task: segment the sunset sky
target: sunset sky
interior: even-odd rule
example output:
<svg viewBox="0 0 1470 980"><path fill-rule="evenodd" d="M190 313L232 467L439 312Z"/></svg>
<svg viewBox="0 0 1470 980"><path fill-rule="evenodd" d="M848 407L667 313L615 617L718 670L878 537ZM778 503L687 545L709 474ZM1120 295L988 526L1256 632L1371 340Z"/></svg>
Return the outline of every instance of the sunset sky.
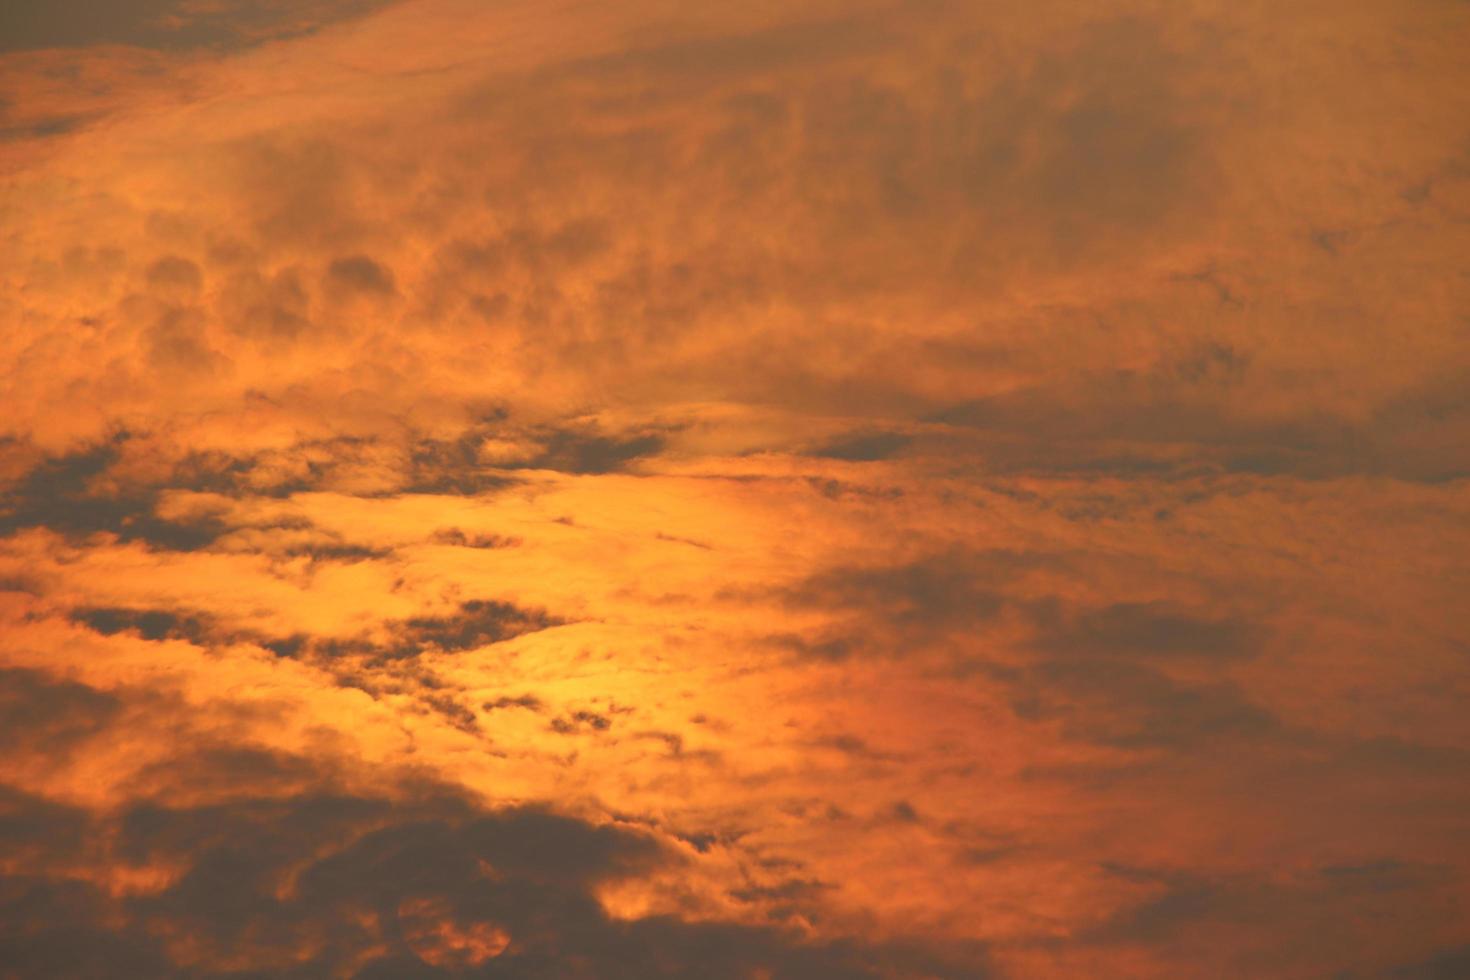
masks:
<svg viewBox="0 0 1470 980"><path fill-rule="evenodd" d="M980 978L1448 980L1470 976L1470 9L1464 0L905 0L4 0L0 5L0 978Z"/></svg>

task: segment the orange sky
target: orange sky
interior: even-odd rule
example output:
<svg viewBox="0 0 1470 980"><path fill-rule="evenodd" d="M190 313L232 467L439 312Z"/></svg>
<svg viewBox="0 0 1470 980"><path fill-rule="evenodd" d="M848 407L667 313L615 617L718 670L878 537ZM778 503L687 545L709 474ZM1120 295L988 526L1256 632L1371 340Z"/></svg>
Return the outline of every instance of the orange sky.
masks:
<svg viewBox="0 0 1470 980"><path fill-rule="evenodd" d="M1448 978L1470 969L1470 108L1470 5L1454 0L980 2L690 4L671 0L12 0L0 14L0 787L0 977Z"/></svg>

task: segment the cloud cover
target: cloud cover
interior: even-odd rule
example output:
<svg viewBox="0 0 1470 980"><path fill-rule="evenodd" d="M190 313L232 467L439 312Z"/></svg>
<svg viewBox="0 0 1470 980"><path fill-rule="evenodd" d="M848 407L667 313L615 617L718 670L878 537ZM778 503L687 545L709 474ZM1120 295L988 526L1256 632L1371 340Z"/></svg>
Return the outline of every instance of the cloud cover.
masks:
<svg viewBox="0 0 1470 980"><path fill-rule="evenodd" d="M610 4L403 0L386 3L192 3L11 5L0 24L0 700L0 959L16 976L1098 977L1443 976L1465 958L1467 763L1470 416L1470 158L1463 4L986 3Z"/></svg>

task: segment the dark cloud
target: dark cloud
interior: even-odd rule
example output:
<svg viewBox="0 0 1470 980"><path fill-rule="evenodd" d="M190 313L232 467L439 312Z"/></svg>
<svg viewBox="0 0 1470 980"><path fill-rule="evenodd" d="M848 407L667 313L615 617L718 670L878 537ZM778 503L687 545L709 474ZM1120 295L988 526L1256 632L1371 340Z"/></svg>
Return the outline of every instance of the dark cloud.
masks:
<svg viewBox="0 0 1470 980"><path fill-rule="evenodd" d="M812 739L809 744L815 747L833 750L852 757L872 761L881 761L892 760L894 756L876 749L865 740L857 736L849 734L838 734Z"/></svg>
<svg viewBox="0 0 1470 980"><path fill-rule="evenodd" d="M514 485L515 480L491 469L480 458L480 445L494 431L493 424L471 427L454 440L421 440L413 446L409 459L409 472L404 489L408 493L459 495L470 496L502 489Z"/></svg>
<svg viewBox="0 0 1470 980"><path fill-rule="evenodd" d="M36 670L17 668L0 668L0 733L16 758L30 752L60 757L76 745L96 735L115 722L123 707L116 697L85 685L57 678ZM0 841L6 840L6 834L0 832Z"/></svg>
<svg viewBox="0 0 1470 980"><path fill-rule="evenodd" d="M370 181L365 162L338 141L319 131L309 133L270 131L241 140L236 146L227 175L235 181L237 192L250 206L252 237L275 247L299 245L340 249L357 248L368 236L369 222L357 207ZM273 292L290 301L296 283L294 275Z"/></svg>
<svg viewBox="0 0 1470 980"><path fill-rule="evenodd" d="M558 216L541 227L443 247L432 291L440 304L491 302L497 317L533 325L536 349L595 371L628 364L653 349L666 362L668 347L710 322L756 322L783 304L838 301L860 307L864 298L913 293L934 286L971 293L997 283L1018 260L1046 267L1074 264L1080 255L1111 254L1201 211L1209 171L1199 129L1175 84L1193 76L1193 61L1149 21L1114 17L1064 32L1034 60L993 45L959 11L934 9L934 31L948 36L944 57L929 61L931 39L908 21L861 12L741 34L685 39L544 69L531 80L502 78L465 92L460 108L468 120L516 133L498 159L499 177L485 192L513 206L562 184L598 188L605 211L576 216L618 233L589 269L595 291L568 291L565 275L584 261L581 254L542 262L540 243L558 234ZM887 378L821 379L798 349L776 339L723 352L694 369L710 375L718 391L789 404L875 406ZM674 243L651 240L637 215L672 212L709 217L681 223ZM654 106L681 108L665 122L648 114ZM589 346L588 322L608 325ZM710 121L690 132L687 111ZM486 177L467 173L466 182L478 187ZM726 229L713 241L704 227Z"/></svg>
<svg viewBox="0 0 1470 980"><path fill-rule="evenodd" d="M412 655L427 649L435 649L444 652L461 652L503 641L531 632L552 628L567 622L540 610L526 610L508 603L491 600L472 600L462 603L455 613L444 616L413 617L403 621L395 631L394 655Z"/></svg>
<svg viewBox="0 0 1470 980"><path fill-rule="evenodd" d="M684 736L674 732L654 730L636 732L634 738L658 742L663 744L671 757L686 757ZM699 753L709 760L716 757L716 753Z"/></svg>
<svg viewBox="0 0 1470 980"><path fill-rule="evenodd" d="M437 693L431 692L420 693L418 699L419 703L462 732L477 736L482 734L478 716L469 699L452 693Z"/></svg>
<svg viewBox="0 0 1470 980"><path fill-rule="evenodd" d="M991 250L982 242L986 231L1009 223L1013 242L1027 248L1046 247L1067 261L1126 228L1131 233L1157 226L1185 204L1199 151L1199 137L1178 103L1173 82L1187 69L1149 22L1119 18L1085 25L1050 51L973 90L955 73L917 91L878 86L866 79L823 90L806 109L808 138L804 153L814 187L822 168L847 157L865 168L845 174L823 198L847 228L855 212L898 221L925 234L921 222L934 222L961 232L963 245L943 256L952 273L973 272Z"/></svg>
<svg viewBox="0 0 1470 980"><path fill-rule="evenodd" d="M134 632L143 639L153 641L176 639L199 645L218 635L218 627L210 617L155 609L136 609L117 607L84 607L72 611L71 619L107 637L125 631Z"/></svg>
<svg viewBox="0 0 1470 980"><path fill-rule="evenodd" d="M783 591L782 597L789 605L853 612L898 628L923 629L989 620L999 613L1007 601L997 587L1030 561L1023 556L981 555L958 551L924 557L902 565L863 567L841 567L823 571ZM1014 570L1006 566L1014 559Z"/></svg>
<svg viewBox="0 0 1470 980"><path fill-rule="evenodd" d="M874 486L859 482L847 481L825 477L809 476L804 481L813 491L830 500L859 499L895 500L903 497L905 492L902 488L894 486Z"/></svg>
<svg viewBox="0 0 1470 980"><path fill-rule="evenodd" d="M223 277L216 308L227 329L267 346L273 343L287 344L313 332L312 311L313 299L302 270L290 265L267 273L253 268L229 270Z"/></svg>
<svg viewBox="0 0 1470 980"><path fill-rule="evenodd" d="M0 785L0 962L15 977L312 976L718 977L741 978L763 971L778 977L982 976L901 946L810 942L784 930L653 918L610 919L595 895L602 884L666 870L685 860L658 836L622 824L596 823L536 806L490 807L459 789L415 773L380 773L372 791L353 790L333 763L235 742L206 745L185 741L176 753L135 774L133 801L97 812ZM13 753L55 758L72 742L117 724L115 696L27 671L8 671L1 686L0 731ZM100 873L164 866L177 872L150 889L109 889L75 872L82 866ZM793 879L769 897L793 908L813 891ZM978 949L961 962L980 963ZM179 796L205 801L180 805Z"/></svg>
<svg viewBox="0 0 1470 980"><path fill-rule="evenodd" d="M544 703L536 696L527 694L516 696L502 696L492 701L482 703L482 709L486 712L508 708L522 708L538 712L544 709Z"/></svg>
<svg viewBox="0 0 1470 980"><path fill-rule="evenodd" d="M388 475L402 493L471 495L515 486L516 478L480 460L480 445L501 430L499 424L474 424L453 439L415 441L402 459L392 459L398 449L377 440L353 437L301 443L287 448L235 454L214 450L190 450L175 456L162 437L123 432L84 450L25 462L36 453L18 442L0 442L0 452L11 455L10 479L0 484L0 535L36 526L75 536L109 531L124 541L139 540L165 550L198 550L232 530L216 513L167 520L155 512L161 497L166 491L185 490L239 498L262 497L285 498L297 493L330 488L341 473L363 465L367 457L380 466L386 454L393 468ZM661 435L605 436L578 431L548 433L536 458L509 463L512 468L544 468L576 473L608 473L663 447ZM518 542L512 537L447 527L434 532L436 542L476 548L510 547ZM344 558L382 556L383 551L320 538L302 546L305 553ZM309 523L279 523L279 528L307 530Z"/></svg>
<svg viewBox="0 0 1470 980"><path fill-rule="evenodd" d="M140 805L103 817L25 797L10 797L9 812L47 846L32 849L29 872L0 879L0 954L16 976L317 976L349 972L353 976L682 977L738 978L758 973L791 978L979 977L980 967L960 968L898 946L804 943L777 929L687 922L658 917L621 921L609 919L592 893L601 882L644 875L675 859L655 838L621 827L594 824L535 808L485 809L455 793L423 785L410 800L368 795L306 794L192 807ZM182 864L183 875L155 893L110 895L95 886L48 873L54 862L79 849L83 837L106 842L114 862ZM443 962L422 940L422 916L438 934L504 937L489 947L465 943L459 959ZM817 886L793 880L771 897L796 902ZM172 946L170 937L187 937L187 944Z"/></svg>
<svg viewBox="0 0 1470 980"><path fill-rule="evenodd" d="M1114 660L1054 659L1021 669L987 668L988 672L1009 684L1013 708L1022 718L1060 721L1065 732L1073 738L1124 747L1180 751L1217 743L1280 737L1286 733L1280 721L1269 711L1251 701L1238 687L1222 681L1195 683L1180 682L1151 667Z"/></svg>
<svg viewBox="0 0 1470 980"><path fill-rule="evenodd" d="M1244 377L1246 359L1229 348L1209 344L1194 353L1164 362L1149 371L1124 370L1047 383L956 405L929 418L979 432L978 448L992 469L1087 475L1106 473L1127 477L1154 474L1242 473L1328 479L1357 475L1377 475L1424 482L1441 482L1470 474L1465 435L1470 429L1470 398L1463 377L1436 379L1382 401L1363 419L1320 409L1282 412L1272 416L1242 411L1230 389Z"/></svg>
<svg viewBox="0 0 1470 980"><path fill-rule="evenodd" d="M440 616L417 616L404 620L389 620L380 629L360 635L333 639L328 636L283 636L279 638L255 638L281 657L297 657L325 664L343 660L343 670L355 663L370 670L389 666L396 661L409 661L428 653L457 654L567 623L541 610L525 610L512 604L484 599L473 599L462 604L457 612Z"/></svg>
<svg viewBox="0 0 1470 980"><path fill-rule="evenodd" d="M25 446L0 444L0 453L10 450L19 462L19 473L0 485L0 536L29 528L45 528L75 538L107 532L123 542L140 541L156 550L194 551L211 547L240 527L227 521L225 508L209 507L165 518L159 511L168 494L179 491L216 494L237 499L254 497L283 498L329 484L336 468L356 463L355 454L364 450L361 440L341 440L328 444L304 444L280 451L236 455L215 450L193 450L174 456L166 438L124 432L88 449L58 456L33 459ZM253 529L302 532L279 546L285 554L306 554L322 560L357 560L387 556L388 551L351 543L298 517L239 520Z"/></svg>
<svg viewBox="0 0 1470 980"><path fill-rule="evenodd" d="M453 440L420 440L411 453L411 475L406 488L409 492L471 495L510 486L517 481L505 471L528 469L545 469L574 474L594 475L621 471L636 460L659 453L666 443L663 432L608 434L583 426L548 427L522 430L508 424L502 415L468 427ZM508 435L536 446L526 457L495 461L482 458L482 444ZM444 543L461 543L454 539Z"/></svg>
<svg viewBox="0 0 1470 980"><path fill-rule="evenodd" d="M188 3L177 0L13 0L0 9L0 52L53 47L76 47L98 44L118 44L157 48L184 49L205 46L237 46L270 37L310 30L327 20L357 15L385 4L391 0L309 0L287 4L272 0L226 0L210 4Z"/></svg>
<svg viewBox="0 0 1470 980"><path fill-rule="evenodd" d="M159 492L156 488L107 486L101 478L120 457L121 449L130 437L123 433L91 449L45 460L0 495L0 537L26 528L43 527L62 534L83 536L99 532L112 533L123 542L137 540L159 549L187 551L207 547L226 530L215 518L205 515L186 522L162 519L155 512Z"/></svg>
<svg viewBox="0 0 1470 980"><path fill-rule="evenodd" d="M1018 603L1008 590L1027 572L1054 562L1048 555L1013 552L952 549L898 564L839 566L822 570L800 581L774 591L777 599L791 608L825 611L830 617L828 624L799 634L788 632L767 637L770 642L812 660L839 661L855 655L901 657L944 650L964 658L975 653L973 638L977 631L993 626Z"/></svg>
<svg viewBox="0 0 1470 980"><path fill-rule="evenodd" d="M323 543L313 542L299 545L289 545L274 552L288 556L300 556L308 558L314 562L338 562L350 564L365 561L380 560L394 555L392 549L329 542Z"/></svg>
<svg viewBox="0 0 1470 980"><path fill-rule="evenodd" d="M478 423L465 426L457 438L443 440L411 439L407 446L397 439L344 435L327 439L303 441L287 447L229 453L213 450L191 450L174 459L171 471L157 479L162 486L245 498L256 497L287 498L297 493L333 489L367 467L376 467L375 476L388 487L359 495L380 496L396 492L423 494L470 495L505 488L517 482L503 473L493 472L479 458L479 445L496 427ZM501 547L515 543L515 539L496 535L472 534L450 527L435 531L436 541L470 547ZM167 449L156 441L139 441L153 450ZM353 547L339 542L322 542L322 548Z"/></svg>
<svg viewBox="0 0 1470 980"><path fill-rule="evenodd" d="M385 297L397 293L395 281L391 270L366 255L355 255L334 260L328 268L327 277L330 285L341 290Z"/></svg>
<svg viewBox="0 0 1470 980"><path fill-rule="evenodd" d="M899 801L889 808L888 815L894 821L902 823L916 823L920 821L919 815L913 806L906 801Z"/></svg>
<svg viewBox="0 0 1470 980"><path fill-rule="evenodd" d="M802 905L821 893L834 887L829 883L811 879L792 878L769 885L754 885L743 888L731 890L729 894L738 901L746 903L760 903L768 908L768 916L773 919L788 918L797 914Z"/></svg>
<svg viewBox="0 0 1470 980"><path fill-rule="evenodd" d="M837 19L804 18L804 22L784 24L749 32L679 40L656 45L638 46L609 55L581 60L569 66L569 73L603 80L620 77L653 77L667 84L685 84L701 87L732 80L763 76L774 69L802 69L840 57L877 50L885 40L880 24L859 14Z"/></svg>
<svg viewBox="0 0 1470 980"><path fill-rule="evenodd" d="M252 454L238 456L218 451L196 451L189 451L177 461L166 483L175 488L237 496L255 492L263 496L283 497L295 492L314 488L310 482L290 478L268 482L260 480L261 457Z"/></svg>
<svg viewBox="0 0 1470 980"><path fill-rule="evenodd" d="M0 125L0 143L15 141L26 141L66 135L79 129L95 118L93 115L68 115L9 125ZM6 107L4 101L0 99L0 119L4 119ZM4 27L0 27L1 35Z"/></svg>
<svg viewBox="0 0 1470 980"><path fill-rule="evenodd" d="M1421 961L1395 969L1388 975L1396 980L1461 980L1470 974L1470 944L1443 950Z"/></svg>
<svg viewBox="0 0 1470 980"><path fill-rule="evenodd" d="M792 633L783 633L767 637L768 641L778 647L790 651L801 658L822 661L841 661L868 648L856 636L840 634L833 636L818 635L814 636L805 636Z"/></svg>
<svg viewBox="0 0 1470 980"><path fill-rule="evenodd" d="M605 220L592 217L579 217L546 227L526 222L515 225L501 234L482 240L457 239L445 245L439 255L444 274L450 277L496 275L509 268L533 274L552 274L574 268L608 249L611 244L611 231Z"/></svg>
<svg viewBox="0 0 1470 980"><path fill-rule="evenodd" d="M79 607L70 613L71 620L108 637L126 632L148 641L181 640L209 650L247 643L269 650L277 656L305 661L323 670L341 686L359 689L375 699L391 696L407 698L407 710L436 715L457 729L477 737L483 734L473 700L444 684L419 658L432 652L457 654L565 623L541 610L525 610L507 603L473 599L463 603L451 614L386 621L375 630L347 637L314 636L302 633L285 636L272 636L225 623L206 615L141 608L109 607ZM278 761L248 752L236 758L227 746L198 757L211 763L200 768L200 779L231 780L237 767L253 767L247 784L259 785L276 777L300 782L301 772L275 772ZM569 731L582 727L607 728L607 719L580 711L569 719L555 720ZM541 710L541 701L529 695L485 703L484 710L515 706Z"/></svg>
<svg viewBox="0 0 1470 980"><path fill-rule="evenodd" d="M664 445L664 437L656 434L621 437L571 431L555 431L546 439L544 452L526 465L531 468L548 469L578 474L602 474L621 470L634 460L660 452Z"/></svg>
<svg viewBox="0 0 1470 980"><path fill-rule="evenodd" d="M96 0L58 0L52 3L41 0L17 0L6 4L0 14L0 51L84 45L99 43L144 43L148 38L168 39L171 33L161 26L163 19L178 6L175 0L119 0L115 3Z"/></svg>
<svg viewBox="0 0 1470 980"><path fill-rule="evenodd" d="M146 274L149 285L160 292L192 296L198 293L203 284L202 273L198 265L189 259L178 256L166 256L159 259L149 266Z"/></svg>
<svg viewBox="0 0 1470 980"><path fill-rule="evenodd" d="M462 603L454 613L389 621L366 633L344 637L320 637L298 634L287 637L267 637L246 631L223 634L222 642L253 642L277 655L309 662L329 673L339 685L358 689L377 699L392 695L407 697L417 711L435 714L460 730L479 737L483 733L473 700L442 681L420 658L426 654L459 654L567 623L543 610L527 609L492 600L472 600ZM532 695L483 703L484 712L514 706L540 711L543 704ZM557 723L576 725L581 722L557 719Z"/></svg>
<svg viewBox="0 0 1470 980"><path fill-rule="evenodd" d="M232 626L206 614L143 608L115 607L78 607L69 615L72 620L105 636L129 631L147 641L182 640L202 647L248 642L270 649L278 655L325 661L354 660L370 667L411 660L425 653L461 653L567 623L563 620L539 609L527 609L496 600L467 600L450 613L384 621L378 629L353 636L339 637L306 635L272 636Z"/></svg>
<svg viewBox="0 0 1470 980"><path fill-rule="evenodd" d="M899 433L887 432L853 434L810 451L812 455L858 462L883 460L898 454L912 442L912 437Z"/></svg>
<svg viewBox="0 0 1470 980"><path fill-rule="evenodd" d="M1435 888L1447 881L1446 869L1386 861L1347 872L1349 878L1361 874L1375 882L1370 888L1355 880L1346 886L1334 869L1281 875L1242 873L1203 873L1109 863L1101 867L1108 874L1153 894L1080 938L1087 943L1134 945L1157 953L1165 951L1177 961L1206 961L1221 941L1234 945L1234 962L1254 964L1259 972L1282 975L1331 971L1331 975L1346 978L1389 976L1432 977L1457 975L1433 970L1456 963L1457 950L1446 951L1443 960L1431 959L1398 972L1384 962L1384 951L1367 932L1337 933L1332 926L1342 920L1391 922L1400 943L1406 939L1417 944L1429 933L1403 911L1399 880L1412 874L1417 888ZM1288 927L1277 931L1266 930L1268 923Z"/></svg>
<svg viewBox="0 0 1470 980"><path fill-rule="evenodd" d="M1322 867L1319 872L1327 887L1344 894L1381 894L1410 891L1450 881L1453 877L1448 868L1412 863L1394 859L1381 859L1349 864L1336 864Z"/></svg>
<svg viewBox="0 0 1470 980"><path fill-rule="evenodd" d="M135 931L110 928L106 920L114 910L114 905L98 887L80 880L13 874L0 877L0 905L5 914L0 917L0 953L10 974L21 979L63 976L109 978L176 975L181 971L160 950L156 941Z"/></svg>
<svg viewBox="0 0 1470 980"><path fill-rule="evenodd" d="M514 547L520 544L520 539L514 537L483 533L468 533L457 527L437 529L430 539L435 543L468 548L487 549Z"/></svg>
<svg viewBox="0 0 1470 980"><path fill-rule="evenodd" d="M691 538L675 535L668 534L663 532L657 532L654 537L658 540L681 544L698 549L707 551L714 549L710 544Z"/></svg>
<svg viewBox="0 0 1470 980"><path fill-rule="evenodd" d="M549 727L554 731L560 734L575 734L590 731L607 731L612 725L611 719L598 713L586 710L577 710L571 714L553 719Z"/></svg>
<svg viewBox="0 0 1470 980"><path fill-rule="evenodd" d="M1221 918L1265 914L1268 904L1265 900L1276 890L1267 882L1238 877L1213 879L1185 872L1107 864L1103 868L1107 873L1132 883L1157 886L1157 893L1101 926L1093 938L1155 944L1177 938L1186 926Z"/></svg>
<svg viewBox="0 0 1470 980"><path fill-rule="evenodd" d="M1191 657L1226 659L1243 656L1255 650L1258 631L1247 624L1233 620L1194 615L1165 603L1118 603L1097 609L1080 611L1070 616L1060 616L1046 606L1033 613L1040 621L1036 646L1051 656L1070 657L1097 655L1148 658Z"/></svg>
<svg viewBox="0 0 1470 980"><path fill-rule="evenodd" d="M200 733L167 758L142 766L131 778L134 800L165 799L171 794L181 793L215 799L283 797L331 784L333 776L329 765L306 757L227 740L215 735Z"/></svg>

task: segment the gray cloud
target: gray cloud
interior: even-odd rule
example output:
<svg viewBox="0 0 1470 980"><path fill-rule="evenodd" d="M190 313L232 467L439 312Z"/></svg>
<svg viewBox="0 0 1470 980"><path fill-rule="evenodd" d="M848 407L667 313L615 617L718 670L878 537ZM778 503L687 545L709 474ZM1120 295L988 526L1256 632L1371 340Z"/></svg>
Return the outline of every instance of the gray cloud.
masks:
<svg viewBox="0 0 1470 980"><path fill-rule="evenodd" d="M391 0L312 0L290 4L272 0L230 0L210 5L190 4L175 0L14 0L0 9L0 53L28 49L113 44L169 49L243 45L269 37L302 32L330 20L359 15Z"/></svg>
<svg viewBox="0 0 1470 980"><path fill-rule="evenodd" d="M898 945L806 942L781 929L679 921L673 918L609 919L594 895L599 884L648 874L683 860L661 838L625 825L600 824L533 806L492 807L434 779L412 774L377 779L372 792L349 789L332 763L235 743L192 744L137 775L133 802L97 813L0 785L0 961L19 976L226 976L259 975L450 976L745 977L762 968L779 977L979 976L984 972ZM34 672L8 671L0 705L0 734L15 751L53 758L76 738L95 737L117 722L116 705L140 692L106 693ZM427 915L429 929L492 927L508 935L509 945L494 960L434 965L416 955L415 916ZM105 867L166 865L183 871L160 890L110 892L71 873L78 862ZM167 802L181 794L217 800L186 805ZM183 962L168 937L190 937Z"/></svg>
<svg viewBox="0 0 1470 980"><path fill-rule="evenodd" d="M1399 967L1389 975L1397 980L1459 980L1470 973L1470 945L1445 949L1423 960Z"/></svg>
<svg viewBox="0 0 1470 980"><path fill-rule="evenodd" d="M1125 747L1162 749L1176 751L1229 741L1279 738L1287 732L1273 713L1253 703L1239 688L1224 682L1187 683L1174 680L1161 671L1135 664L1098 660L1048 660L1018 672L1002 669L991 672L1011 685L1013 707L1022 718L1061 720L1064 730L1073 738Z"/></svg>
<svg viewBox="0 0 1470 980"><path fill-rule="evenodd" d="M329 286L341 290L380 297L393 296L397 291L392 271L367 255L354 255L333 260L327 270L327 281Z"/></svg>
<svg viewBox="0 0 1470 980"><path fill-rule="evenodd" d="M455 794L423 785L410 802L366 795L312 794L193 807L138 805L105 819L33 798L10 797L10 847L23 844L22 822L47 850L33 850L30 873L0 878L0 952L20 975L161 976L180 972L159 936L183 931L202 960L187 968L190 977L241 976L232 963L272 963L271 976L315 976L349 969L355 977L451 976L744 977L763 969L780 978L875 978L897 974L955 978L985 975L979 966L960 967L900 945L807 944L773 928L683 922L662 917L610 921L590 891L600 882L644 874L672 859L652 837L620 827L599 826L534 808L485 810ZM187 873L159 893L113 897L86 883L50 876L44 858L74 855L84 835L109 840L117 860L184 862ZM476 965L434 967L415 956L410 902L428 905L436 923L494 924L511 942L501 955ZM281 883L288 874L294 885L283 894Z"/></svg>
<svg viewBox="0 0 1470 980"><path fill-rule="evenodd" d="M1196 354L1165 362L1148 371L1117 371L1055 381L957 405L931 416L929 420L972 429L981 436L976 446L993 470L1066 474L1113 473L1122 476L1158 474L1243 473L1326 479L1355 475L1380 475L1413 481L1438 482L1470 475L1470 458L1463 449L1470 426L1470 403L1462 378L1433 380L1382 401L1366 418L1355 419L1319 409L1263 417L1237 409L1233 391L1246 368L1232 349L1210 346Z"/></svg>
<svg viewBox="0 0 1470 980"><path fill-rule="evenodd" d="M110 532L124 541L139 540L156 547L172 550L193 550L207 546L224 532L223 526L208 516L187 522L166 520L156 516L157 489L150 487L119 489L93 487L94 482L119 458L120 450L129 437L125 432L95 448L45 460L0 494L0 537L27 528L44 527L60 533L82 536L98 532Z"/></svg>
<svg viewBox="0 0 1470 980"><path fill-rule="evenodd" d="M1148 659L1178 657L1198 657L1208 659L1231 659L1253 652L1258 631L1247 624L1229 619L1194 615L1165 603L1133 603L1126 602L1074 613L1069 616L1058 616L1051 607L1037 608L1032 614L1040 619L1037 648L1056 657L1121 656Z"/></svg>
<svg viewBox="0 0 1470 980"><path fill-rule="evenodd" d="M875 432L871 433L860 433L834 441L810 451L812 455L857 462L883 460L898 454L912 442L912 438L904 434L891 432Z"/></svg>
<svg viewBox="0 0 1470 980"><path fill-rule="evenodd" d="M979 554L957 550L928 556L901 565L866 567L839 567L822 571L784 590L781 598L792 605L854 612L899 628L926 629L987 620L998 614L1006 601L998 587L1036 560L1024 555L1001 552Z"/></svg>
<svg viewBox="0 0 1470 980"><path fill-rule="evenodd" d="M118 607L84 607L73 610L71 619L104 636L110 636L126 631L134 632L144 640L157 641L168 639L178 639L199 645L219 635L219 628L212 618L198 614L156 609L134 609Z"/></svg>
<svg viewBox="0 0 1470 980"><path fill-rule="evenodd" d="M63 756L78 744L94 736L116 721L122 709L121 703L113 696L82 684L56 679L39 671L17 668L0 668L0 729L16 757L28 753L39 753L58 758ZM8 833L0 832L0 843L10 839Z"/></svg>
<svg viewBox="0 0 1470 980"><path fill-rule="evenodd" d="M540 610L523 608L497 600L466 600L450 613L385 621L378 630L349 637L295 635L271 637L219 623L214 617L175 610L113 607L82 607L72 611L71 619L105 636L130 631L147 640L181 639L201 646L254 641L282 656L327 660L355 659L370 667L413 658L425 653L461 653L529 633L564 625L566 621Z"/></svg>

